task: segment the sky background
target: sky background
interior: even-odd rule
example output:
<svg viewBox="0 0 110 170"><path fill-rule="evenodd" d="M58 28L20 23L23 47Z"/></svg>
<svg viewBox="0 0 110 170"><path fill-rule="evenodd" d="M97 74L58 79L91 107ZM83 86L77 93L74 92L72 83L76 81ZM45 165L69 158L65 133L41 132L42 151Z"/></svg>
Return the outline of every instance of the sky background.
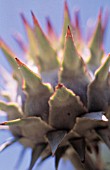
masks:
<svg viewBox="0 0 110 170"><path fill-rule="evenodd" d="M24 41L27 42L25 31L22 22L20 15L20 13L23 13L32 25L31 13L30 11L32 10L36 16L38 20L44 31L46 30L46 25L45 18L48 17L50 18L57 34L59 35L61 31L63 20L63 16L64 0L0 0L0 38L1 36L19 57L22 57L22 53L13 38L13 35L17 32L19 32L22 36L23 34ZM110 0L67 0L71 16L72 17L73 17L73 13L75 9L79 9L80 10L81 18L81 27L84 35L85 35L87 23L88 19L90 18L95 22L100 7L103 7L104 12L106 8L108 8L110 12ZM2 153L0 155L0 169L3 170L25 170L27 169L29 165L31 149L30 151L29 149L25 156L22 164L19 168L15 168L15 163L16 163L21 150L22 150L22 146L21 145L17 143L7 149ZM54 162L51 160L55 159L53 158L45 162L39 170L47 170L49 166L49 170L54 170ZM110 22L109 22L106 39L105 40L105 46L106 53L109 53L110 49ZM5 139L11 135L9 132L0 132L0 143L1 143L6 140ZM6 67L7 66L6 61L2 55L1 51L0 53L0 64L1 64ZM62 160L63 164L63 170L66 170L68 165L70 167L67 169L73 169L72 165L68 164L70 163L64 163ZM2 121L5 119L1 116L0 121ZM59 170L61 170L61 163L59 166Z"/></svg>

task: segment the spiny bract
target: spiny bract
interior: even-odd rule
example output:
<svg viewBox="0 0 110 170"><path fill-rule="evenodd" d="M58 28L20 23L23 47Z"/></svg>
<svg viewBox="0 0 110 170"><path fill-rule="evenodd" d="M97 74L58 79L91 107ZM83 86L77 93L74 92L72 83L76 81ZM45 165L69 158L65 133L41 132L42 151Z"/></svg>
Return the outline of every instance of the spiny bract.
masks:
<svg viewBox="0 0 110 170"><path fill-rule="evenodd" d="M110 55L106 56L103 47L103 43L104 35L107 24L107 14L104 19L105 22L102 22L102 11L100 10L96 27L92 35L88 44L83 41L80 28L78 12L75 13L75 22L70 21L70 18L67 3L65 3L64 18L64 24L60 38L56 36L48 18L47 23L48 32L47 37L43 32L33 12L32 15L34 26L31 27L24 16L22 15L23 22L26 29L29 44L28 49L23 43L19 36L16 36L16 39L26 56L24 59L27 65L20 61L11 51L1 38L0 41L0 47L13 69L13 77L3 68L1 66L1 76L3 77L5 84L5 90L1 91L1 97L5 99L4 101L0 100L0 110L7 112L7 121L0 124L0 128L3 129L9 128L15 138L1 145L0 152L18 140L23 145L26 150L27 146L32 148L32 155L29 170L31 170L39 157L41 157L41 162L42 162L52 155L55 156L55 166L58 170L59 159L62 158L69 159L74 165L77 170L104 170L105 166L100 156L99 143L104 142L110 149L110 134L109 130L110 126L110 75L109 71L110 61ZM36 73L35 70L39 70Z"/></svg>

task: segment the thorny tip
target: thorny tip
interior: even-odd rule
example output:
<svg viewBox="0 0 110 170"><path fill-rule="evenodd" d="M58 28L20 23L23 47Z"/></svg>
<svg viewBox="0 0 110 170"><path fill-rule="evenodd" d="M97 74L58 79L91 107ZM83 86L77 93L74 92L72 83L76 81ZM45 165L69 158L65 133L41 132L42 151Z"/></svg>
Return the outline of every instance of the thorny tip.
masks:
<svg viewBox="0 0 110 170"><path fill-rule="evenodd" d="M0 125L13 125L18 123L22 120L19 118L18 119L7 121L0 123Z"/></svg>
<svg viewBox="0 0 110 170"><path fill-rule="evenodd" d="M14 59L16 60L18 65L21 66L25 65L17 58Z"/></svg>
<svg viewBox="0 0 110 170"><path fill-rule="evenodd" d="M67 33L66 34L66 38L70 38L68 37L72 38L71 30L70 29L69 24L68 26Z"/></svg>
<svg viewBox="0 0 110 170"><path fill-rule="evenodd" d="M29 26L29 24L26 19L23 13L20 14L23 22L25 26Z"/></svg>
<svg viewBox="0 0 110 170"><path fill-rule="evenodd" d="M48 17L46 19L47 23L47 27L49 31L48 32L52 30L52 26L50 21Z"/></svg>
<svg viewBox="0 0 110 170"><path fill-rule="evenodd" d="M3 47L5 43L4 42L2 38L0 36L0 47Z"/></svg>
<svg viewBox="0 0 110 170"><path fill-rule="evenodd" d="M28 50L22 39L23 38L19 35L21 34L15 33L17 34L13 34L15 35L13 36L15 41L16 41L19 46L23 51L23 52L27 53L28 51Z"/></svg>
<svg viewBox="0 0 110 170"><path fill-rule="evenodd" d="M64 7L65 11L67 11L69 13L68 5L66 0L65 1Z"/></svg>
<svg viewBox="0 0 110 170"><path fill-rule="evenodd" d="M61 89L64 85L60 83L56 86L56 89Z"/></svg>
<svg viewBox="0 0 110 170"><path fill-rule="evenodd" d="M2 122L4 123L0 123L0 127L2 125L7 125L7 122Z"/></svg>
<svg viewBox="0 0 110 170"><path fill-rule="evenodd" d="M39 26L38 20L37 19L32 11L31 12L31 13L34 24L35 25Z"/></svg>
<svg viewBox="0 0 110 170"><path fill-rule="evenodd" d="M101 21L102 17L103 8L101 7L99 11L98 18L99 21Z"/></svg>
<svg viewBox="0 0 110 170"><path fill-rule="evenodd" d="M78 29L79 27L79 10L75 11L75 25Z"/></svg>

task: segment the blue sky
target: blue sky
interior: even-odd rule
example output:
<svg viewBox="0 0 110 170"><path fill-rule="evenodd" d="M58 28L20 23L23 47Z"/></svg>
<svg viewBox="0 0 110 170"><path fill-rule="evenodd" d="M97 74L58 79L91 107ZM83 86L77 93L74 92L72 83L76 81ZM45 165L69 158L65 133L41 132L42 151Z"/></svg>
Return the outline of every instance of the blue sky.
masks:
<svg viewBox="0 0 110 170"><path fill-rule="evenodd" d="M60 34L63 20L63 14L64 0L47 0L49 1L43 0L33 0L35 1L29 0L0 0L0 37L2 37L13 50L14 51L19 55L17 56L22 55L22 54L19 48L13 38L13 34L17 32L20 32L24 37L25 42L27 42L26 36L23 25L22 26L22 21L20 17L20 13L24 13L25 15L28 19L31 24L32 24L31 13L30 11L32 10L36 16L44 31L46 27L45 24L45 19L48 15L50 19L51 20L57 34ZM70 11L71 16L73 16L73 11L76 9L80 9L81 17L81 26L84 34L85 33L87 20L91 17L93 21L95 21L98 14L99 9L101 6L105 9L108 8L110 12L110 1L108 0L83 0L85 1L79 0L67 0ZM0 169L7 170L15 170L14 166L17 161L19 155L22 148L23 147L19 144L15 144L0 154ZM19 169L20 170L24 170L28 167L30 158L30 151L31 153L30 149L26 154L22 164ZM109 22L106 39L105 42L105 49L107 53L110 51L110 45L109 41L110 37L110 22ZM54 169L54 163L51 164L52 159L48 161L40 168L44 170L48 169L48 165L50 170ZM10 136L10 134L8 133L0 132L0 143L2 143L6 138ZM6 64L4 59L1 53L0 54L1 58L0 59L1 64L5 66ZM66 167L66 164L64 164L64 167ZM0 120L3 121L2 117ZM59 166L59 170L61 169ZM65 168L62 169L66 170Z"/></svg>

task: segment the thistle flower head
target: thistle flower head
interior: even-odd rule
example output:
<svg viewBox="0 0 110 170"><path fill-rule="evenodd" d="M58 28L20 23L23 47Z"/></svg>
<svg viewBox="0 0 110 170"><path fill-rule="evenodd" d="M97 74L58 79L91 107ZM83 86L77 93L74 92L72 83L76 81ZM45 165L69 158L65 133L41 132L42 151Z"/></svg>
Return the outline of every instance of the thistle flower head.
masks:
<svg viewBox="0 0 110 170"><path fill-rule="evenodd" d="M74 25L70 17L67 3L65 3L64 14L64 22L60 38L57 37L49 19L47 19L47 28L48 32L47 35L43 32L37 19L33 12L31 12L33 21L33 27L31 27L24 15L21 15L28 39L28 49L20 38L16 36L16 40L24 52L26 57L26 62L21 61L7 46L1 38L0 41L0 47L13 70L13 76L10 80L16 84L11 93L7 93L7 97L1 90L1 96L6 99L0 102L0 110L7 113L7 121L0 124L1 129L8 126L14 137L14 139L0 146L1 151L12 144L17 141L23 145L25 149L31 146L32 150L32 155L29 169L31 170L39 157L42 157L41 163L50 156L55 156L55 164L56 170L58 169L59 160L63 157L70 160L77 169L85 170L92 169L98 169L100 165L96 162L99 158L100 153L98 149L100 142L104 142L110 148L110 136L109 132L110 120L110 74L109 70L110 64L110 54L107 57L103 49L103 45L104 33L106 28L106 24L102 25L102 11L100 10L96 27L89 43L86 45L82 37L79 23L79 13L75 12L75 21ZM85 61L84 54L82 57L82 51L88 48L90 56L88 62ZM4 73L8 74L4 67L1 75L5 80ZM96 156L95 161L90 154L91 150ZM8 90L9 83L6 83L4 92ZM33 68L39 69L36 74ZM31 69L29 63L33 63ZM101 60L105 60L103 64ZM13 93L16 94L13 98Z"/></svg>

